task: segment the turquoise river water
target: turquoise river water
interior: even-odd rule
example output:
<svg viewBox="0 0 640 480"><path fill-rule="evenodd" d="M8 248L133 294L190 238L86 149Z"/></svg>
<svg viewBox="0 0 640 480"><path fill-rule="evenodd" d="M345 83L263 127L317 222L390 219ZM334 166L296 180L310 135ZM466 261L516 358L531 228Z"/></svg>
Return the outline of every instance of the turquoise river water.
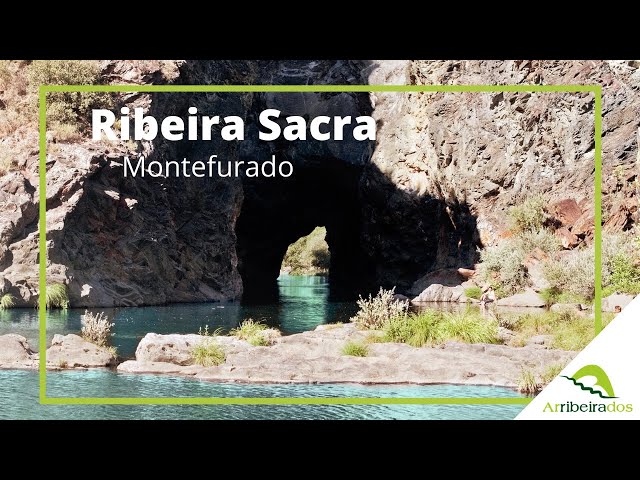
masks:
<svg viewBox="0 0 640 480"><path fill-rule="evenodd" d="M39 405L38 375L35 371L0 371L0 419L512 419L523 409L522 405L227 405L139 405L133 406L111 405ZM318 324L348 320L357 309L353 302L329 302L328 285L324 277L284 276L279 279L280 303L271 305L247 306L236 304L195 304L134 308L104 309L115 324L113 342L122 357L131 358L138 342L147 332L166 333L196 333L200 327L231 329L245 318L251 317L278 327L286 334L313 329ZM386 397L521 397L510 389L494 387L447 385L414 386L306 385L259 385L215 383L163 376L118 374L107 370L49 372L47 376L47 395L55 397ZM38 349L38 312L29 308L0 312L0 334L17 333L27 337L32 347ZM80 309L48 312L47 325L48 335L80 332Z"/></svg>

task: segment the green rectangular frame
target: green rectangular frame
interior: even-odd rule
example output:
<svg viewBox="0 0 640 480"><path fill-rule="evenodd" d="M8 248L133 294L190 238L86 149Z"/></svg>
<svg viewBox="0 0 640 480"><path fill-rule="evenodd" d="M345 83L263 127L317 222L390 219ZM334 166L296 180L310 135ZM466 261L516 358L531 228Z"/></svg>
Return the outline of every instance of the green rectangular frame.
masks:
<svg viewBox="0 0 640 480"><path fill-rule="evenodd" d="M87 397L46 397L46 301L46 118L46 94L52 92L100 92L145 93L168 92L184 93L195 92L234 92L238 93L261 92L363 92L512 92L565 92L572 93L585 92L594 94L595 180L594 208L595 228L595 298L594 305L596 334L602 330L601 303L601 206L602 148L601 142L602 118L602 87L598 85L41 85L39 89L39 160L39 262L40 284L39 307L39 340L40 344L39 383L40 403L48 405L78 405L83 404L138 405L161 404L167 405L194 404L210 405L214 404L281 405L305 404L314 405L352 404L365 405L382 404L456 404L460 405L513 404L529 404L531 398L454 398L363 398L359 397L315 398L284 397L280 398L236 397L223 398L215 397L208 398L188 397L179 398L163 397L125 397L109 398Z"/></svg>

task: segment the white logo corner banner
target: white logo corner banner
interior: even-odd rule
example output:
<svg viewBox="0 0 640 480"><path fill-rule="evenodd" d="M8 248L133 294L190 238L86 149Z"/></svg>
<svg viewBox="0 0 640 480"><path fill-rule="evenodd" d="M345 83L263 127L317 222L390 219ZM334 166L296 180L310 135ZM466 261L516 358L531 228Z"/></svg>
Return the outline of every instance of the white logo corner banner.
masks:
<svg viewBox="0 0 640 480"><path fill-rule="evenodd" d="M560 375L538 394L515 419L564 419L640 419L640 296L637 296L602 332L561 371Z"/></svg>

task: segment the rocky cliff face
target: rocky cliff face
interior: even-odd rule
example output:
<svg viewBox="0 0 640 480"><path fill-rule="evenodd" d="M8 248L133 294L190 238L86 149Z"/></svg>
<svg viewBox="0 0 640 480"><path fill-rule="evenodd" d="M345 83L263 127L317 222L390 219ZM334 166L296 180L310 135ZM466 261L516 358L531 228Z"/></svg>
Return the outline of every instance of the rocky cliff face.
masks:
<svg viewBox="0 0 640 480"><path fill-rule="evenodd" d="M184 113L191 104L204 111L244 116L251 133L257 112L273 106L287 115L374 115L379 127L377 143L262 143L214 141L210 142L161 142L116 146L104 143L49 144L47 168L47 281L68 284L72 306L134 305L239 299L243 291L253 297L270 296L287 246L319 225L327 226L333 285L348 294L384 285L406 290L425 273L442 268L473 266L479 245L493 243L508 230L506 210L532 193L542 193L566 217L572 234L587 240L593 231L593 98L587 94L467 94L456 93L312 94L137 94L120 97L122 104L145 107L157 117ZM386 62L179 62L103 62L103 76L113 83L239 84L406 83L428 84L597 83L603 85L603 201L606 230L630 229L638 212L635 186L640 74L636 64L620 62ZM38 296L38 168L37 133L2 142L19 156L20 170L0 177L0 292L11 292L22 305L33 305ZM135 149L153 159L208 158L214 151L221 158L265 161L273 154L294 161L297 174L289 180L123 178L122 155Z"/></svg>
<svg viewBox="0 0 640 480"><path fill-rule="evenodd" d="M508 208L521 202L529 195L542 193L559 220L580 239L589 240L593 233L594 187L594 95L577 93L386 93L371 95L379 125L378 144L363 180L363 202L369 217L364 229L363 237L368 249L385 260L377 263L377 282L407 287L423 271L451 267L470 267L475 260L476 247L493 244L503 235L508 235ZM565 61L415 61L411 62L374 62L368 81L373 84L597 84L603 85L603 212L605 232L629 229L637 219L636 160L640 105L640 70L635 62Z"/></svg>

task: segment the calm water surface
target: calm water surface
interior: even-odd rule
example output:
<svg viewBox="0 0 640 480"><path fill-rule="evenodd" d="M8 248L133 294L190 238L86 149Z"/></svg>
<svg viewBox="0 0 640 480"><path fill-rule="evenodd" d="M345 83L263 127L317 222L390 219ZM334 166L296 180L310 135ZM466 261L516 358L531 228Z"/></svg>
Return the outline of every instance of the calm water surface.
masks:
<svg viewBox="0 0 640 480"><path fill-rule="evenodd" d="M47 406L38 404L38 376L36 372L14 371L0 371L0 419L512 419L523 409L522 405L295 405L288 406L214 405L209 406L191 405L166 406L162 405L136 406L95 405ZM47 376L49 396L139 397L380 397L520 397L517 393L508 389L496 387L447 385L417 386L302 385L257 385L212 383L172 377L118 374L102 370L83 371L49 372Z"/></svg>
<svg viewBox="0 0 640 480"><path fill-rule="evenodd" d="M0 371L0 419L512 419L523 409L522 405L415 405L249 406L245 405L177 406L119 406L99 405L43 406L38 403L38 376L36 372L18 371ZM132 357L139 341L147 332L164 333L195 333L207 324L210 330L220 327L227 331L249 317L280 328L286 334L311 330L320 324L347 320L358 310L354 302L329 302L328 282L323 277L283 276L279 279L280 300L278 304L245 306L237 303L221 304L187 304L153 307L98 309L107 313L115 324L113 342L122 357ZM299 385L258 385L211 383L173 377L119 374L104 370L49 372L47 378L48 396L85 397L521 397L518 393L508 389L495 387L447 385L419 386ZM17 333L27 337L34 350L38 347L38 311L31 309L16 309L0 312L0 334ZM65 312L56 311L48 312L47 331L49 339L55 334L78 333L80 329L80 316L85 311L72 309Z"/></svg>
<svg viewBox="0 0 640 480"><path fill-rule="evenodd" d="M148 332L164 334L173 333L196 333L207 324L211 332L219 327L226 331L236 326L246 318L252 318L276 327L286 334L297 333L313 329L319 324L346 321L358 310L354 302L330 302L328 283L325 277L284 275L279 278L280 302L276 304L260 305L242 305L238 303L205 303L127 308L97 309L108 314L115 326L112 343L118 348L118 353L125 358L132 357L141 338ZM34 309L14 309L0 312L0 334L15 333L25 336L34 350L38 350L38 311ZM71 309L66 311L55 310L47 313L47 330L49 342L53 334L80 333L80 319L85 309Z"/></svg>

